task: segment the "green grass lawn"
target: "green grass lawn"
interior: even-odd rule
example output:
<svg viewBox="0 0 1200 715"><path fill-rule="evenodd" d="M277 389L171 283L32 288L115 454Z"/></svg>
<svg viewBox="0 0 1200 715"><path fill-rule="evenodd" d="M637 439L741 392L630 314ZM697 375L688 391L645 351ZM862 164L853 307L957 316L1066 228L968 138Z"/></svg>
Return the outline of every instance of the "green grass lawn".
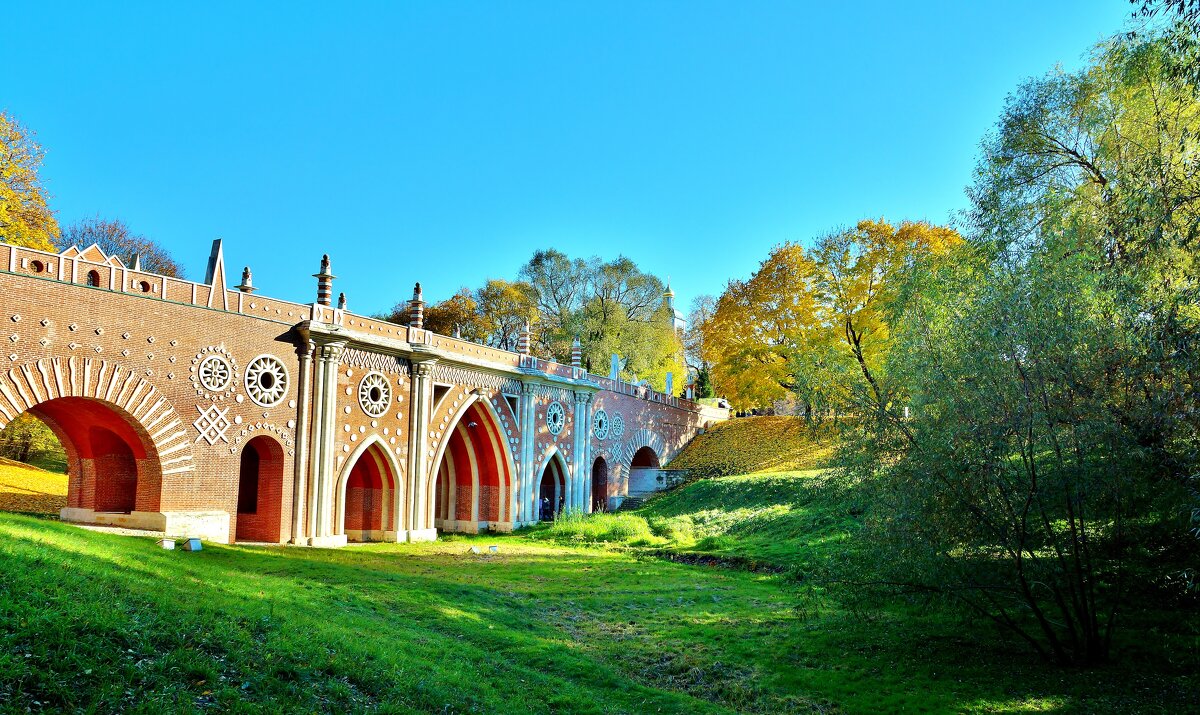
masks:
<svg viewBox="0 0 1200 715"><path fill-rule="evenodd" d="M1126 660L1108 669L1080 672L1045 670L1015 645L993 639L913 603L865 614L840 607L780 575L674 563L633 551L558 546L520 536L448 540L433 544L356 546L340 550L206 545L202 552L162 551L152 540L91 532L48 519L0 513L0 711L207 712L730 712L1029 711L1179 712L1195 704L1196 671L1185 661ZM496 557L468 556L469 545L498 544Z"/></svg>

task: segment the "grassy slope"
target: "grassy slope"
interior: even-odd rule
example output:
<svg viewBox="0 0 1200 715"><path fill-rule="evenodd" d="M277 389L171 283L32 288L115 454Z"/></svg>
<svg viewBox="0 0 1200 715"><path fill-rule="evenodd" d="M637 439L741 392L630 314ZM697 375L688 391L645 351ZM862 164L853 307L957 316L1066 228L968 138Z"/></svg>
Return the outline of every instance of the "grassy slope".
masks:
<svg viewBox="0 0 1200 715"><path fill-rule="evenodd" d="M833 446L832 431L827 428L812 428L802 419L793 417L761 416L740 418L719 424L694 439L666 466L670 469L687 469L692 478L722 476L759 472L786 471L811 468L818 465L831 454Z"/></svg>
<svg viewBox="0 0 1200 715"><path fill-rule="evenodd" d="M65 474L50 472L5 458L0 458L0 510L33 513L57 514L62 507L66 506L67 478Z"/></svg>
<svg viewBox="0 0 1200 715"><path fill-rule="evenodd" d="M836 557L837 548L846 544L857 526L855 503L831 492L820 469L801 472L735 476L700 480L655 497L635 513L647 519L651 527L666 522L658 531L669 533L673 526L684 538L671 539L666 545L677 551L715 554L807 573L819 567L821 561Z"/></svg>

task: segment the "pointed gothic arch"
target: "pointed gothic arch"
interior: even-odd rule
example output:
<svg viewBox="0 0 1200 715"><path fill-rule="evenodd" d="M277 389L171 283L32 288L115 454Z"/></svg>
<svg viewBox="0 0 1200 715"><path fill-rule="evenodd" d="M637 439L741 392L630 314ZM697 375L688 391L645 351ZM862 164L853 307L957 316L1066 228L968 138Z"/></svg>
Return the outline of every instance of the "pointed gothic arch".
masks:
<svg viewBox="0 0 1200 715"><path fill-rule="evenodd" d="M364 439L345 462L337 480L335 534L344 535L348 541L395 541L398 533L404 530L404 481L402 466L380 435L372 434Z"/></svg>
<svg viewBox="0 0 1200 715"><path fill-rule="evenodd" d="M513 519L512 491L516 469L508 439L495 405L483 394L477 392L470 395L454 414L434 457L424 496L428 507L427 522L444 531L478 531L484 528L510 529Z"/></svg>
<svg viewBox="0 0 1200 715"><path fill-rule="evenodd" d="M550 451L537 472L535 494L537 502L535 511L539 521L552 520L567 507L568 489L570 475L568 467L561 453L555 446Z"/></svg>

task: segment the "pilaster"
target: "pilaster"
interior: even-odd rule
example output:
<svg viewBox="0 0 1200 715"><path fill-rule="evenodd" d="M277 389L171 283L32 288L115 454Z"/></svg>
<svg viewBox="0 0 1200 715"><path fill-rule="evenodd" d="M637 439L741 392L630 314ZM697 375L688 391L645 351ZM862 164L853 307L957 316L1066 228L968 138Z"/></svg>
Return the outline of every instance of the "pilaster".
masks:
<svg viewBox="0 0 1200 715"><path fill-rule="evenodd" d="M536 451L536 383L523 382L519 404L521 413L520 424L521 436L520 495L520 508L519 515L522 525L534 523L539 519L534 505L536 480L539 475L535 473L538 465L534 463Z"/></svg>
<svg viewBox="0 0 1200 715"><path fill-rule="evenodd" d="M574 439L572 454L574 459L572 472L575 487L572 493L574 497L573 507L585 512L590 511L590 490L591 486L590 471L590 438L592 393L577 390L574 394L575 402L575 417L573 433Z"/></svg>
<svg viewBox="0 0 1200 715"><path fill-rule="evenodd" d="M437 539L429 497L429 482L436 477L428 474L428 436L432 405L432 373L435 360L416 361L414 356L411 385L408 464L410 513L409 538L412 542Z"/></svg>
<svg viewBox="0 0 1200 715"><path fill-rule="evenodd" d="M335 458L335 422L336 418L338 366L346 343L342 341L322 344L317 347L318 358L316 386L317 396L314 429L314 457L311 461L315 472L310 480L316 487L315 512L315 524L309 544L316 546L336 546L345 544L345 536L332 533L335 520L334 511L336 504L334 464Z"/></svg>
<svg viewBox="0 0 1200 715"><path fill-rule="evenodd" d="M309 509L308 505L310 497L308 485L310 441L309 422L313 397L311 388L312 356L315 344L310 340L306 340L296 350L298 358L298 373L297 390L298 400L296 434L296 453L294 461L293 516L292 532L290 542L294 544L306 544L313 524L307 518Z"/></svg>

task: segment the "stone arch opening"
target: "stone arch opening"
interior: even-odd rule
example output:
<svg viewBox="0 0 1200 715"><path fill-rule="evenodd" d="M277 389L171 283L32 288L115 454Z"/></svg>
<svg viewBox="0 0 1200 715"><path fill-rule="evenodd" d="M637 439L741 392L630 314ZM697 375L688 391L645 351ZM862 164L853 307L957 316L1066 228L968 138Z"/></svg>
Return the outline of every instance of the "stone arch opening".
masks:
<svg viewBox="0 0 1200 715"><path fill-rule="evenodd" d="M591 511L595 512L606 511L608 507L608 464L604 457L597 457L592 467L591 482L591 492L592 496Z"/></svg>
<svg viewBox="0 0 1200 715"><path fill-rule="evenodd" d="M88 516L96 514L131 514L135 512L158 512L160 507L162 472L160 460L154 443L135 417L117 405L98 399L78 397L58 397L33 405L26 412L48 426L58 439L66 454L68 475L66 509L72 516Z"/></svg>
<svg viewBox="0 0 1200 715"><path fill-rule="evenodd" d="M659 458L656 452L650 446L643 446L635 452L631 462L631 468L649 468L658 469L660 466Z"/></svg>
<svg viewBox="0 0 1200 715"><path fill-rule="evenodd" d="M235 539L239 541L256 541L277 543L281 541L283 510L284 454L282 446L274 439L266 435L259 435L248 441L241 451L236 510Z"/></svg>
<svg viewBox="0 0 1200 715"><path fill-rule="evenodd" d="M628 489L629 495L643 495L657 490L660 473L660 463L658 454L654 449L648 446L643 446L634 453L630 463Z"/></svg>
<svg viewBox="0 0 1200 715"><path fill-rule="evenodd" d="M511 507L512 463L504 433L493 409L484 399L477 399L464 409L450 431L434 474L432 499L434 527L446 531L462 531L473 532L488 528L510 529L512 520Z"/></svg>
<svg viewBox="0 0 1200 715"><path fill-rule="evenodd" d="M95 270L89 270L86 276L86 284L91 287L100 287L100 282L101 280L99 272Z"/></svg>
<svg viewBox="0 0 1200 715"><path fill-rule="evenodd" d="M566 469L560 456L556 452L546 464L540 477L538 491L538 512L539 520L545 521L554 519L562 510L565 504L566 492Z"/></svg>
<svg viewBox="0 0 1200 715"><path fill-rule="evenodd" d="M378 441L374 441L359 453L345 475L340 497L341 507L340 533L346 536L347 541L365 542L394 540L397 529L396 497L399 480L382 444Z"/></svg>

